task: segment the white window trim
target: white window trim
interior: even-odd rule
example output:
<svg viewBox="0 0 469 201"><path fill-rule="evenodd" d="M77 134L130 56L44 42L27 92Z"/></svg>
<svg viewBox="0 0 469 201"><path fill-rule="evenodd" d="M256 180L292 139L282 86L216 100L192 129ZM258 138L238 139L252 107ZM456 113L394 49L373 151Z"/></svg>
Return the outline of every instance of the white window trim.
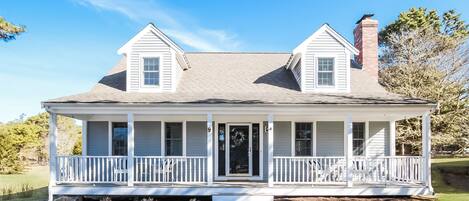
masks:
<svg viewBox="0 0 469 201"><path fill-rule="evenodd" d="M337 77L338 79L337 68L337 58L341 55L339 55L335 53L315 53L314 56L314 87L313 91L318 92L337 92L338 90ZM326 86L318 85L318 58L333 58L334 60L334 74L333 72L334 85L332 86Z"/></svg>
<svg viewBox="0 0 469 201"><path fill-rule="evenodd" d="M364 157L368 156L367 155L367 144L369 132L368 127L368 121L353 121L352 124L355 123L363 123L364 127L363 134L363 154L361 155L356 155L353 153L352 152L353 156ZM352 151L354 151L353 142L355 139L353 135L353 127L352 130Z"/></svg>
<svg viewBox="0 0 469 201"><path fill-rule="evenodd" d="M291 121L291 156L296 156L296 150L295 152L296 142L296 123L307 123L311 124L311 147L310 154L309 156L316 156L316 145L315 141L316 135L316 121ZM304 157L308 157L308 156L302 156Z"/></svg>
<svg viewBox="0 0 469 201"><path fill-rule="evenodd" d="M163 58L163 54L159 53L140 53L139 56L139 69L140 85L140 89L146 91L160 91L162 88L163 82L162 84L163 65L162 67L163 61L162 63ZM144 82L144 58L159 58L159 81L158 85L145 85Z"/></svg>
<svg viewBox="0 0 469 201"><path fill-rule="evenodd" d="M161 156L166 156L166 151L165 147L166 143L165 126L166 123L182 123L182 156L187 156L187 146L186 142L187 130L186 125L187 127L187 121L161 121L161 138L160 142L161 152Z"/></svg>
<svg viewBox="0 0 469 201"><path fill-rule="evenodd" d="M315 59L315 84L317 89L336 89L337 87L337 56L335 55L324 55L320 54L322 55L314 55L316 56ZM319 63L319 59L321 58L332 58L333 60L333 72L332 70L333 76L333 85L319 85Z"/></svg>
<svg viewBox="0 0 469 201"><path fill-rule="evenodd" d="M120 121L108 121L108 156L113 156L113 142L112 144L113 138L112 140L113 136L113 124L116 123L126 123L128 122ZM125 156L127 155L122 155ZM128 144L127 145L128 147Z"/></svg>

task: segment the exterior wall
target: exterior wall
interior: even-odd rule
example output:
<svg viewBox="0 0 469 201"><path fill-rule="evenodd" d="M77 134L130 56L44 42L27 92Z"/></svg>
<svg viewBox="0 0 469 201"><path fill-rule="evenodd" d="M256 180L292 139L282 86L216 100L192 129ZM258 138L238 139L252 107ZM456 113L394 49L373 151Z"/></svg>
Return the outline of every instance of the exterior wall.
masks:
<svg viewBox="0 0 469 201"><path fill-rule="evenodd" d="M171 66L173 61L170 46L167 44L151 31L148 31L137 41L133 44L129 53L128 62L129 62L127 72L128 73L127 88L128 91L143 91L144 89L141 85L143 77L142 73L141 64L141 56L144 54L158 54L162 56L160 59L161 64L160 69L160 87L162 91L168 91L172 90L172 70Z"/></svg>
<svg viewBox="0 0 469 201"><path fill-rule="evenodd" d="M161 122L154 122L149 121L145 122L135 122L135 156L161 156L160 142L161 144Z"/></svg>
<svg viewBox="0 0 469 201"><path fill-rule="evenodd" d="M274 122L274 156L291 156L291 148L292 144L291 139L291 122L285 121L283 122Z"/></svg>
<svg viewBox="0 0 469 201"><path fill-rule="evenodd" d="M87 124L87 154L91 156L107 156L108 154L108 122L97 122L89 121Z"/></svg>
<svg viewBox="0 0 469 201"><path fill-rule="evenodd" d="M292 70L293 76L294 74L295 79L300 87L301 89L301 73L302 69L300 68L302 68L301 63L303 61L299 60L301 61L298 61L298 63Z"/></svg>
<svg viewBox="0 0 469 201"><path fill-rule="evenodd" d="M344 156L344 122L319 122L318 120L317 125L317 137L316 135L317 143L317 156Z"/></svg>
<svg viewBox="0 0 469 201"><path fill-rule="evenodd" d="M378 156L389 156L390 152L389 148L390 138L389 126L389 122L369 122L369 136L367 144L367 156L375 157Z"/></svg>
<svg viewBox="0 0 469 201"><path fill-rule="evenodd" d="M207 154L207 129L206 131L207 123L205 122L187 122L186 125L187 128L186 133L187 142L186 145L187 156L206 156ZM216 139L215 136L216 136L214 133L214 140ZM212 149L215 151L218 149Z"/></svg>
<svg viewBox="0 0 469 201"><path fill-rule="evenodd" d="M274 122L274 156L291 156L291 122L285 121L281 121L283 122ZM268 177L268 137L264 132L263 141L263 177L264 181L267 181ZM267 122L264 122L264 125L267 125Z"/></svg>
<svg viewBox="0 0 469 201"><path fill-rule="evenodd" d="M350 62L348 60L349 51L338 41L335 38L325 31L323 33L319 34L317 38L307 45L303 58L305 67L304 72L304 91L312 92L317 91L340 92L347 92L349 88L349 84L348 75L350 66ZM317 57L335 57L335 78L334 82L336 86L335 88L318 88L317 83Z"/></svg>

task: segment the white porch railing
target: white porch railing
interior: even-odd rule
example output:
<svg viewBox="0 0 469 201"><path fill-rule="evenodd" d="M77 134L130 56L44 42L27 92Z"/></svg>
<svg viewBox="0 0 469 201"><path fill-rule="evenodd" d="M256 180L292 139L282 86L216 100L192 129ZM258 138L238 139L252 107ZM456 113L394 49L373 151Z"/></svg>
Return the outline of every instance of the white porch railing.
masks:
<svg viewBox="0 0 469 201"><path fill-rule="evenodd" d="M200 183L207 182L206 169L207 157L192 157L162 156L143 156L141 157L135 157L135 183Z"/></svg>
<svg viewBox="0 0 469 201"><path fill-rule="evenodd" d="M346 164L345 157L274 157L274 183L279 184L327 184L342 183L346 182ZM422 157L418 156L394 156L392 157L354 157L352 161L353 163L352 177L354 182L361 183L375 183L379 184L394 183L410 183L419 184L423 182L422 172L423 162Z"/></svg>
<svg viewBox="0 0 469 201"><path fill-rule="evenodd" d="M353 182L374 183L415 183L415 184L423 182L422 172L423 164L423 160L421 156L394 156L390 157L353 157Z"/></svg>
<svg viewBox="0 0 469 201"><path fill-rule="evenodd" d="M157 156L137 156L133 158L134 162L134 183L200 183L207 182L207 174L206 170L207 164L207 157L189 157ZM128 180L127 156L57 156L57 170L56 172L57 184L64 183L111 183L115 184L122 183L126 183Z"/></svg>
<svg viewBox="0 0 469 201"><path fill-rule="evenodd" d="M57 180L56 183L123 183L127 182L127 156L57 156L57 168L56 175Z"/></svg>
<svg viewBox="0 0 469 201"><path fill-rule="evenodd" d="M283 184L289 184L302 183L306 184L319 183L338 183L345 182L345 176L346 172L345 165L345 157L274 157L274 183Z"/></svg>

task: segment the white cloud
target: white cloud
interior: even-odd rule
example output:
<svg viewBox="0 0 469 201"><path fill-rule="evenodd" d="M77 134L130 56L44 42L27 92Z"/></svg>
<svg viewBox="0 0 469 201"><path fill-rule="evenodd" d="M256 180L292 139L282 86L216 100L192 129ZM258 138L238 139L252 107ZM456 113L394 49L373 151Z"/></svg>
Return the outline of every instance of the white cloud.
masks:
<svg viewBox="0 0 469 201"><path fill-rule="evenodd" d="M177 41L198 51L230 51L239 50L242 44L242 43L235 34L228 32L224 30L207 28L195 23L191 16L186 15L170 8L160 5L153 1L149 0L134 1L128 0L73 0L81 5L95 8L99 10L104 10L117 12L136 22L153 22L168 35Z"/></svg>

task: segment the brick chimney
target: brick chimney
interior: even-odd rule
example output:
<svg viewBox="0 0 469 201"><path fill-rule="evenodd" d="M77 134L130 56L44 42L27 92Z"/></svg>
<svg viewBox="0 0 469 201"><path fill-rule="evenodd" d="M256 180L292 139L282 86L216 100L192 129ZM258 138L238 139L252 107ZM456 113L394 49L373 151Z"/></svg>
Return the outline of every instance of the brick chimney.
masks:
<svg viewBox="0 0 469 201"><path fill-rule="evenodd" d="M378 79L378 21L370 18L375 14L365 14L361 19L356 22L357 26L354 30L354 45L359 51L359 55L355 59L358 63L362 65L362 70L367 72L376 79Z"/></svg>

